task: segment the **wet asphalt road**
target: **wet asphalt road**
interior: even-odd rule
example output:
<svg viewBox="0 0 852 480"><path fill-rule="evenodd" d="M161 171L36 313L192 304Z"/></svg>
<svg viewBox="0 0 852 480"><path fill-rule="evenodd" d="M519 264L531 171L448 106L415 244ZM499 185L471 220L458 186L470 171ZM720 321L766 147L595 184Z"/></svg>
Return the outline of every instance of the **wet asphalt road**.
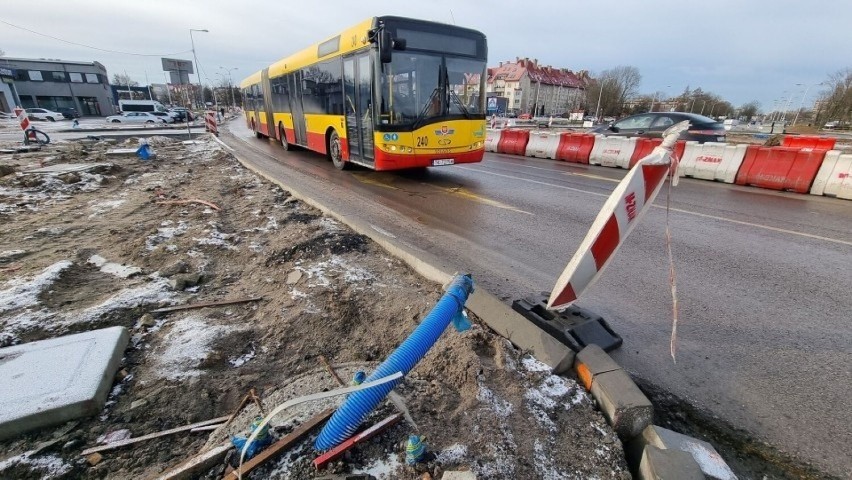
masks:
<svg viewBox="0 0 852 480"><path fill-rule="evenodd" d="M597 283L585 292L578 304L603 316L624 339L624 346L612 355L631 372L834 476L852 478L848 447L852 442L848 418L852 405L852 201L776 192L683 178L673 190L669 216L677 272L680 313L676 364L669 355L672 304L665 247L666 187ZM306 151L283 152L279 146L255 139L238 119L223 139L237 149L237 154L290 185L296 186L337 211L366 219L378 231L445 259L448 270L471 271L479 284L507 300L550 290L618 180L626 173L622 170L488 153L482 164L434 168L422 173L386 173L361 170L338 172L320 155Z"/></svg>

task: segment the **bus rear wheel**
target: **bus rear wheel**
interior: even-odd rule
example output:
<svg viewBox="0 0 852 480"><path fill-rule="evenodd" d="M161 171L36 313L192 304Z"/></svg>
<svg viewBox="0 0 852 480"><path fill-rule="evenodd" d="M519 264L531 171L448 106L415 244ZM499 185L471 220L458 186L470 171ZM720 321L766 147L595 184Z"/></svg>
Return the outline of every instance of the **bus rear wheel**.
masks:
<svg viewBox="0 0 852 480"><path fill-rule="evenodd" d="M288 142L286 136L285 130L282 124L279 124L280 141L281 143L282 148L286 151L290 149L289 143Z"/></svg>
<svg viewBox="0 0 852 480"><path fill-rule="evenodd" d="M329 142L328 155L336 169L343 170L348 169L349 165L342 157L342 151L340 138L336 131L333 130L329 138Z"/></svg>

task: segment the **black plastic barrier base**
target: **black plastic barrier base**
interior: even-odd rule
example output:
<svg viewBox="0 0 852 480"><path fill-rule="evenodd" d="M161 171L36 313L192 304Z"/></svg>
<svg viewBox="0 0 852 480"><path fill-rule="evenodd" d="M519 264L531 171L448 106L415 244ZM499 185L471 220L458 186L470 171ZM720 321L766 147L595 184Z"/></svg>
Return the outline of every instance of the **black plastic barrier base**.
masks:
<svg viewBox="0 0 852 480"><path fill-rule="evenodd" d="M521 300L515 300L512 305L513 309L535 324L555 338L576 352L588 345L595 344L601 347L604 351L609 352L621 346L623 342L622 338L616 334L602 317L580 307L572 306L560 311L550 311L546 309L548 294L543 294L531 296Z"/></svg>

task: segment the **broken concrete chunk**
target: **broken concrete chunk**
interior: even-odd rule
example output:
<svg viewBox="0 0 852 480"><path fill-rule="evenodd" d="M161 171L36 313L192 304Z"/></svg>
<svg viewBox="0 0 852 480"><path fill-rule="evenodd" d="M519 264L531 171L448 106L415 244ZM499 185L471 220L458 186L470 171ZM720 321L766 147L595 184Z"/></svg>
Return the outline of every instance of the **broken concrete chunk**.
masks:
<svg viewBox="0 0 852 480"><path fill-rule="evenodd" d="M90 466L95 466L101 462L103 458L104 457L100 454L98 453L94 453L86 457L87 461L88 462Z"/></svg>
<svg viewBox="0 0 852 480"><path fill-rule="evenodd" d="M130 408L131 410L142 407L146 406L148 404L147 400L143 399L139 399L132 402Z"/></svg>
<svg viewBox="0 0 852 480"><path fill-rule="evenodd" d="M171 279L169 280L169 284L172 289L178 291L198 285L203 278L203 273L191 273L189 274L182 274L176 275Z"/></svg>
<svg viewBox="0 0 852 480"><path fill-rule="evenodd" d="M644 450L639 469L638 480L704 480L704 475L696 462L688 453L676 450L661 449L649 444Z"/></svg>
<svg viewBox="0 0 852 480"><path fill-rule="evenodd" d="M648 444L662 449L680 450L691 454L707 478L718 480L736 480L736 476L724 460L711 445L707 442L654 425L650 425L641 432L641 434L626 445L625 452L629 462L636 459Z"/></svg>
<svg viewBox="0 0 852 480"><path fill-rule="evenodd" d="M72 172L59 175L56 177L66 184L73 184L78 183L83 179L79 174Z"/></svg>
<svg viewBox="0 0 852 480"><path fill-rule="evenodd" d="M287 284L292 285L296 284L301 279L303 275L302 271L298 270L294 270L287 275L286 282Z"/></svg>
<svg viewBox="0 0 852 480"><path fill-rule="evenodd" d="M139 319L138 323L140 327L147 329L156 326L156 321L150 313L146 313Z"/></svg>
<svg viewBox="0 0 852 480"><path fill-rule="evenodd" d="M160 270L163 277L170 277L178 274L185 273L189 272L189 267L188 263L182 260L180 260Z"/></svg>

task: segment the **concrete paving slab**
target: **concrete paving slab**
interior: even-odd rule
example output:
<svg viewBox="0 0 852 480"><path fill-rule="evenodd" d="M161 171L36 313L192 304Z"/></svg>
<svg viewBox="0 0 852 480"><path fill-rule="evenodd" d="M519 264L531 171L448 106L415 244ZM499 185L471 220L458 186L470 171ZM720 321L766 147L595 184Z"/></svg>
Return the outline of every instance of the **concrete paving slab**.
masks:
<svg viewBox="0 0 852 480"><path fill-rule="evenodd" d="M28 170L21 173L32 174L51 174L55 173L60 174L65 173L85 171L91 170L100 167L111 167L112 163L82 163L80 164L57 164L36 169Z"/></svg>
<svg viewBox="0 0 852 480"><path fill-rule="evenodd" d="M62 423L72 419L100 413L129 339L128 331L123 327L112 327L93 331L23 344L0 349L0 411L0 441L34 429Z"/></svg>

